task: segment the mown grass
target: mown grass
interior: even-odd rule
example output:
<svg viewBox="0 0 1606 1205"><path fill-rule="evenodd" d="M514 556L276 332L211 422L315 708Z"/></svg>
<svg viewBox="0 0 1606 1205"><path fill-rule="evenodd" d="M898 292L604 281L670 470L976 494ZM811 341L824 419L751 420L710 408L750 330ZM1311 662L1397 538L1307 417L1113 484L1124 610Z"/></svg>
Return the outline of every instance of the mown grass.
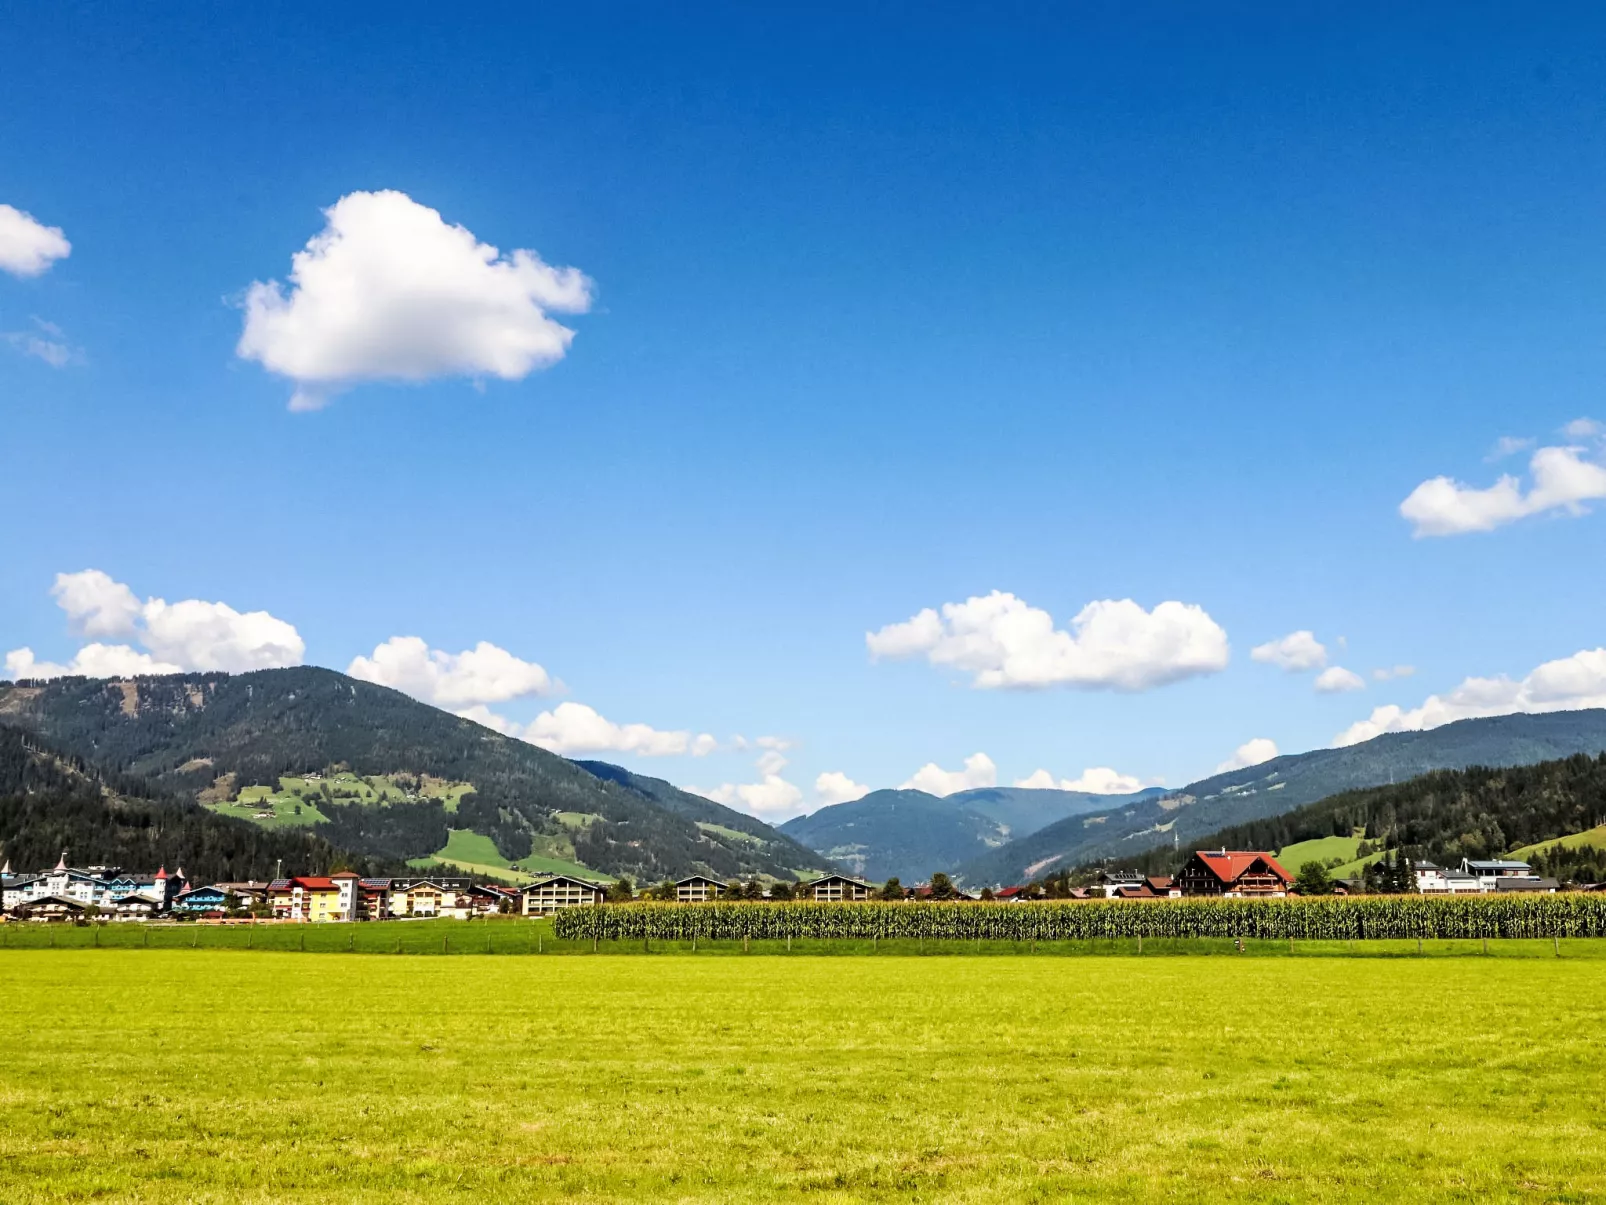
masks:
<svg viewBox="0 0 1606 1205"><path fill-rule="evenodd" d="M1587 958L925 958L693 957L435 958L105 949L0 952L8 1005L0 1014L0 1199L194 1202L811 1201L1590 1201L1606 1194L1604 963Z"/></svg>

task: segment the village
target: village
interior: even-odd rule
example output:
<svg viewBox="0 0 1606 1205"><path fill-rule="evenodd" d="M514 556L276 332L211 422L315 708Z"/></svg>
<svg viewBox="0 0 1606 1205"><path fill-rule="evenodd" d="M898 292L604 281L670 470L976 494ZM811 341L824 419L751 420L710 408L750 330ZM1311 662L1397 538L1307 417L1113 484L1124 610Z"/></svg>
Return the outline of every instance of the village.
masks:
<svg viewBox="0 0 1606 1205"><path fill-rule="evenodd" d="M800 883L724 882L698 874L636 892L628 885L551 873L520 887L456 876L364 877L347 870L320 876L287 876L265 881L190 882L182 868L143 874L109 866L70 867L65 850L54 869L14 875L8 862L0 874L0 919L13 922L168 921L324 923L438 918L462 920L495 916L547 917L563 909L640 899L692 905L726 900L836 903L878 900L955 901L1010 904L1045 898L1077 901L1170 899L1197 896L1244 899L1284 898L1301 894L1297 882L1268 851L1196 850L1175 876L1147 876L1135 871L1102 871L1093 883L1050 894L1039 884L966 892L938 873L927 883L904 889L895 879L881 886L837 872ZM1536 876L1528 863L1514 860L1464 860L1458 869L1418 860L1409 867L1415 892L1425 895L1477 895L1512 892L1556 892L1557 881ZM1335 880L1331 894L1357 894L1365 889L1360 880Z"/></svg>

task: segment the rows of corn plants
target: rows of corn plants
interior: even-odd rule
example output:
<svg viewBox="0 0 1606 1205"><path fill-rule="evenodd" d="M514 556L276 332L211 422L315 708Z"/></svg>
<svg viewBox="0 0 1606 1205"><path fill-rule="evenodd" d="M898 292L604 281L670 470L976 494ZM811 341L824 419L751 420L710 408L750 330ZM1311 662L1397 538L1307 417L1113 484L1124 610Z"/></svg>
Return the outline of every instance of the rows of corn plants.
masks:
<svg viewBox="0 0 1606 1205"><path fill-rule="evenodd" d="M554 935L564 939L641 940L833 938L908 938L1043 941L1113 938L1232 938L1329 940L1606 937L1606 894L1558 894L1554 895L1449 897L1391 896L1255 900L1203 899L1002 904L901 902L828 903L639 903L568 909L554 917Z"/></svg>

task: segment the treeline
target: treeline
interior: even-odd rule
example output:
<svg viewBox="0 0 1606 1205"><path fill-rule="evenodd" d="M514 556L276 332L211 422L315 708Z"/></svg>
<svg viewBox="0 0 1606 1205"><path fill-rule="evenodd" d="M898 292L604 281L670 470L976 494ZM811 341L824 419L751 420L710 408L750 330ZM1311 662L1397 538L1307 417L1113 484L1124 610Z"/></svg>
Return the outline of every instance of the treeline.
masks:
<svg viewBox="0 0 1606 1205"><path fill-rule="evenodd" d="M140 871L182 867L192 879L210 881L269 879L281 861L286 873L324 873L344 867L363 873L394 873L404 869L398 862L354 856L306 830L266 830L245 822L218 816L194 804L166 796L130 775L99 775L73 758L44 748L18 730L0 726L0 861L9 860L16 873L52 867L65 849L73 865L117 865Z"/></svg>
<svg viewBox="0 0 1606 1205"><path fill-rule="evenodd" d="M554 918L554 933L564 939L642 940L833 938L907 938L1042 941L1123 938L1233 938L1321 940L1606 937L1606 893L1501 897L1442 897L1402 896L1251 900L1203 899L1007 904L951 903L640 903L562 910Z"/></svg>
<svg viewBox="0 0 1606 1205"><path fill-rule="evenodd" d="M460 804L461 822L491 837L502 854L513 862L530 854L535 835L551 831L552 817L562 811L600 816L578 839L577 858L599 870L653 880L701 871L723 877L756 873L780 877L817 859L799 861L800 848L756 822L703 800L707 815L678 815L631 785L603 780L568 760L383 688L314 666L239 674L191 674L137 679L136 686L81 678L53 680L15 711L15 719L58 747L80 752L101 772L135 774L164 791L192 798L222 774L235 774L235 786L277 786L279 779L343 765L362 777L402 771L473 783L474 794ZM357 808L341 818L337 839L359 850L387 857L427 857L445 844L421 815L388 821L385 808ZM769 834L757 844L701 830L697 819Z"/></svg>
<svg viewBox="0 0 1606 1205"><path fill-rule="evenodd" d="M1166 846L1102 865L1152 874L1173 874L1196 848L1275 850L1306 840L1363 833L1372 846L1383 849L1390 864L1419 858L1454 867L1464 859L1494 859L1518 848L1589 829L1606 822L1606 755L1580 755L1526 766L1432 772L1399 784L1344 792L1283 814L1228 827L1192 841L1179 851ZM1532 859L1537 870L1564 881L1596 882L1606 880L1606 852L1587 846L1576 849L1558 849ZM1084 878L1096 868L1082 867Z"/></svg>

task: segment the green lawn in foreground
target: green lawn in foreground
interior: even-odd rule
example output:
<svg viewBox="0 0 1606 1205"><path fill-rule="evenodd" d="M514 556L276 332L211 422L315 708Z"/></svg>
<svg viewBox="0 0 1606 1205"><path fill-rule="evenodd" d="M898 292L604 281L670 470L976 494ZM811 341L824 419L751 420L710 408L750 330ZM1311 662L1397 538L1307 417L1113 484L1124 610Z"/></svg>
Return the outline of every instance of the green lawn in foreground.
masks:
<svg viewBox="0 0 1606 1205"><path fill-rule="evenodd" d="M33 1004L0 1010L0 1201L249 1202L790 1201L1594 1201L1606 1192L1606 1053L1602 1039L1606 962L1597 959L1114 957L871 958L623 956L429 958L174 950L0 951L0 975Z"/></svg>

